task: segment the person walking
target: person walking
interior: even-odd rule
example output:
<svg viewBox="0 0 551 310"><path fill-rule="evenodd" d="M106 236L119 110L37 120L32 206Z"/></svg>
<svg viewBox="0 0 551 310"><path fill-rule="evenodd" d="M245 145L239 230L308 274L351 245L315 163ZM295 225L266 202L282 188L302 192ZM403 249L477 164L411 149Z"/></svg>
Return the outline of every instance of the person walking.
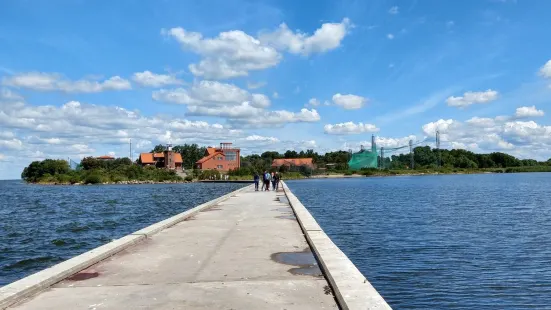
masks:
<svg viewBox="0 0 551 310"><path fill-rule="evenodd" d="M270 172L269 174L266 170L264 174L265 176L265 180L264 184L266 192L267 191L269 191L270 183Z"/></svg>
<svg viewBox="0 0 551 310"><path fill-rule="evenodd" d="M272 172L271 175L272 190L276 191L275 190L276 182L276 173L274 172Z"/></svg>
<svg viewBox="0 0 551 310"><path fill-rule="evenodd" d="M276 172L274 178L275 178L274 185L275 183L274 187L274 191L275 190L277 191L279 187L280 178L280 174Z"/></svg>
<svg viewBox="0 0 551 310"><path fill-rule="evenodd" d="M258 191L259 189L259 184L260 178L257 172L255 172L254 175L254 181L255 187L255 191Z"/></svg>

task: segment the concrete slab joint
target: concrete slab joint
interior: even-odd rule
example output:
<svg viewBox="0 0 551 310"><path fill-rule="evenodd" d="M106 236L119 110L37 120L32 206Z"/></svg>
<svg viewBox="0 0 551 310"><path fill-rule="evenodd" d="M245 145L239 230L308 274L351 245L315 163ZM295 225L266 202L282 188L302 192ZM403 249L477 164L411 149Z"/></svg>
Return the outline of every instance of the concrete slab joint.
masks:
<svg viewBox="0 0 551 310"><path fill-rule="evenodd" d="M288 201L293 209L298 221L309 244L313 250L328 281L332 288L339 305L343 309L356 309L360 310L371 309L392 309L383 298L349 259L331 240L324 232L309 212L299 200L291 191L285 182L282 182L282 186Z"/></svg>

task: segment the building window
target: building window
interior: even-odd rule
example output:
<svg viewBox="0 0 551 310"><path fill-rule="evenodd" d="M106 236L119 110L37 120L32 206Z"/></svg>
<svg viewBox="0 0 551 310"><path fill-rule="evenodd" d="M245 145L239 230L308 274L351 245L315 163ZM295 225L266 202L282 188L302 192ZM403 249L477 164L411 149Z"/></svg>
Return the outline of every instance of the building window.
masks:
<svg viewBox="0 0 551 310"><path fill-rule="evenodd" d="M237 159L237 152L233 151L227 151L224 153L227 161L236 161Z"/></svg>
<svg viewBox="0 0 551 310"><path fill-rule="evenodd" d="M223 160L223 157L218 157L218 160Z"/></svg>
<svg viewBox="0 0 551 310"><path fill-rule="evenodd" d="M217 165L217 169L222 169L223 167L223 165Z"/></svg>

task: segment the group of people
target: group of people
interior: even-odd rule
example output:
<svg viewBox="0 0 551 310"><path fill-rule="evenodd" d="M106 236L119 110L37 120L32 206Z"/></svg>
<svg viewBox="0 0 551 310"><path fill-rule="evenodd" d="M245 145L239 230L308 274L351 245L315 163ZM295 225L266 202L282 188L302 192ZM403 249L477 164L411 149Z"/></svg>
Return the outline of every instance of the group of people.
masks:
<svg viewBox="0 0 551 310"><path fill-rule="evenodd" d="M263 172L262 177L263 183L261 189L263 191L269 191L270 189L270 182L272 186L272 190L277 190L279 186L280 176L277 172L273 173L275 172L270 173L266 171ZM259 192L259 188L260 178L259 174L255 172L254 176L255 190Z"/></svg>

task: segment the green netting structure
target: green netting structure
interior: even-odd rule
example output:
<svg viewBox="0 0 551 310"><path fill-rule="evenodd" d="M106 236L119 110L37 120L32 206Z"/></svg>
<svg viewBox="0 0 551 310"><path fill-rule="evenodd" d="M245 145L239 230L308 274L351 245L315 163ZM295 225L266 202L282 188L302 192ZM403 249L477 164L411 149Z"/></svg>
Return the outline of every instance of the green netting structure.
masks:
<svg viewBox="0 0 551 310"><path fill-rule="evenodd" d="M378 155L376 151L374 153L373 151L361 150L360 152L352 154L352 157L348 163L349 169L354 170L359 170L362 168L378 168Z"/></svg>

